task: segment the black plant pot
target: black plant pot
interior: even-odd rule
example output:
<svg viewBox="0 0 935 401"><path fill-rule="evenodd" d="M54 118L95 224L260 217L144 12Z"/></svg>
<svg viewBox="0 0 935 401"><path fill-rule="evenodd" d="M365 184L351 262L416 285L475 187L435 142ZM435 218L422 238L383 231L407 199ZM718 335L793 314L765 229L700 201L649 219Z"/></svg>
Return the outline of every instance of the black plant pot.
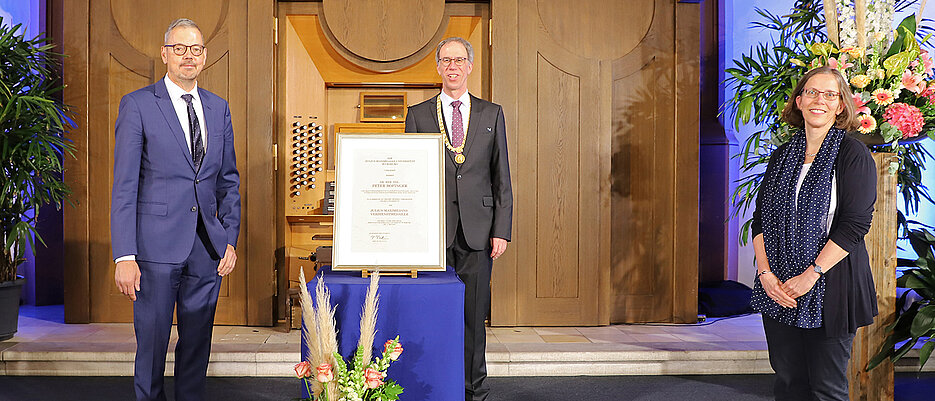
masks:
<svg viewBox="0 0 935 401"><path fill-rule="evenodd" d="M0 282L0 342L12 338L17 331L18 323L18 319L21 291L25 282L24 278L21 277L13 281Z"/></svg>
<svg viewBox="0 0 935 401"><path fill-rule="evenodd" d="M877 132L870 134L862 134L856 131L853 131L848 134L864 143L865 145L874 146L886 145L888 143L884 141L882 135ZM911 144L929 138L926 132L923 132L915 137L898 140L899 144L904 145Z"/></svg>

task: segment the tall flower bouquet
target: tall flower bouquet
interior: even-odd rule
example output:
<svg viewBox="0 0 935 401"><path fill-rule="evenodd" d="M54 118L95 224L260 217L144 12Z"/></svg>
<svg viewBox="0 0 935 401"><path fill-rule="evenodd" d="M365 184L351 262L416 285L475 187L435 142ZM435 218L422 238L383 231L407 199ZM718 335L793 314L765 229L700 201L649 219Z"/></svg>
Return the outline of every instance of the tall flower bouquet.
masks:
<svg viewBox="0 0 935 401"><path fill-rule="evenodd" d="M398 337L385 342L382 355L372 360L372 352L379 299L378 290L379 274L372 274L361 316L360 335L357 350L348 365L338 351L336 324L334 320L335 312L330 303L330 293L324 285L323 278L318 280L314 303L312 296L304 285L299 287L303 321L306 329L303 333L303 340L309 352L303 361L294 366L296 376L302 380L310 397L305 400L344 401L381 401L398 400L403 388L393 380L387 379L387 370L392 362L398 359L403 350ZM304 270L300 269L300 283L306 283Z"/></svg>
<svg viewBox="0 0 935 401"><path fill-rule="evenodd" d="M921 48L915 38L916 25L914 14L904 19L897 29L899 36L886 48L883 33L878 33L879 40L869 47L853 47L837 48L833 43L821 42L809 44L807 53L798 55L790 60L790 68L797 69L803 74L810 69L826 65L839 70L849 81L858 110L861 137L865 142L876 145L886 143L897 146L899 141L918 139L935 136L935 84L930 86L928 82L933 79L935 65L927 50Z"/></svg>
<svg viewBox="0 0 935 401"><path fill-rule="evenodd" d="M897 154L899 158L888 167L895 175L908 212L917 210L920 198L933 202L921 180L923 165L929 154L917 141L928 137L935 138L935 66L929 52L921 47L930 37L918 35L915 15L908 16L894 29L890 28L894 11L902 11L915 1L909 0L835 0L836 10L831 14L822 0L796 0L790 13L781 16L758 8L762 21L754 22L752 26L773 32L770 42L760 44L734 63L734 67L725 70L730 76L725 82L735 90L733 97L725 102L721 110L732 115L736 129L752 121L759 129L746 139L739 155L743 176L731 197L736 213L747 210L755 199L763 175L762 170L774 149L789 140L797 131L781 120L780 114L799 79L810 69L827 66L837 69L848 79L858 108L859 127L857 137L872 147ZM747 220L741 228L741 241L747 240L751 221Z"/></svg>

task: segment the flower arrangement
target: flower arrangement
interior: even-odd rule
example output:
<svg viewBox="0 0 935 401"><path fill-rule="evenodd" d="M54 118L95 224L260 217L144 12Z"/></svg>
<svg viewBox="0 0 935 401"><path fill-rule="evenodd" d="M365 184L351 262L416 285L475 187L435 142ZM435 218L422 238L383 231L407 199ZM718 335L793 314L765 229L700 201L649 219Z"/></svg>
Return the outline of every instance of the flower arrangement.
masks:
<svg viewBox="0 0 935 401"><path fill-rule="evenodd" d="M379 274L372 274L361 315L360 334L357 350L348 365L338 351L337 334L333 310L330 303L330 293L324 285L322 276L317 285L315 302L305 286L301 286L300 296L303 321L306 329L303 333L303 339L310 355L294 366L296 376L302 380L310 397L305 400L342 401L381 401L398 400L403 388L392 380L387 379L387 371L391 363L399 358L403 351L398 336L385 342L381 356L371 360L379 298L378 291ZM300 281L306 283L304 270L300 269Z"/></svg>
<svg viewBox="0 0 935 401"><path fill-rule="evenodd" d="M779 15L760 9L756 10L763 20L753 22L752 27L771 31L771 40L757 45L725 71L729 76L724 82L734 90L734 95L723 104L722 111L730 114L737 129L751 122L757 125L755 132L744 141L738 156L742 177L732 195L735 216L753 205L763 175L762 170L774 149L789 140L797 131L781 120L780 115L799 79L810 69L826 65L839 70L848 79L858 107L859 128L856 136L874 149L896 153L898 158L887 167L896 175L906 212L915 212L921 199L934 203L922 181L925 160L931 155L915 141L935 136L935 70L932 57L921 45L927 43L929 36L919 37L916 31L931 31L931 27L917 27L915 15L905 18L895 29L891 28L894 12L904 11L914 0L835 0L832 7L822 0L796 0L790 12ZM750 233L751 218L741 226L740 239L744 244ZM904 233L907 228L904 217L900 226ZM829 26L826 17L836 17ZM857 15L866 17L858 22Z"/></svg>
<svg viewBox="0 0 935 401"><path fill-rule="evenodd" d="M915 16L911 14L897 28L898 38L886 48L885 41L877 41L870 47L846 47L838 49L833 43L817 42L807 46L808 53L798 54L790 60L790 68L797 70L803 75L812 68L827 66L839 70L849 81L858 110L858 115L861 125L858 131L862 134L883 139L879 141L869 138L864 138L866 142L873 144L889 143L896 146L900 140L921 139L920 134L926 132L929 137L935 136L935 86L927 83L935 77L935 65L927 50L921 49L915 38L916 27ZM878 32L881 39L885 36Z"/></svg>
<svg viewBox="0 0 935 401"><path fill-rule="evenodd" d="M895 8L894 0L864 0L862 14L865 18L865 39L880 42L886 39L892 32L891 30ZM866 47L861 45L860 31L857 26L857 18L858 6L854 0L835 0L835 6L838 12L838 21L840 33L840 42L842 47Z"/></svg>

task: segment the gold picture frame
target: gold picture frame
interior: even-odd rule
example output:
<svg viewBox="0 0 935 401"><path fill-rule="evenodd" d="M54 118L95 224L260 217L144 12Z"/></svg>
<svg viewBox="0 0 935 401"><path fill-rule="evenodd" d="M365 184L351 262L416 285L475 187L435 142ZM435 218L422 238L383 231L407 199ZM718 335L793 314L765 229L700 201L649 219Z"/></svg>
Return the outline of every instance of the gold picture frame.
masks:
<svg viewBox="0 0 935 401"><path fill-rule="evenodd" d="M445 255L444 181L443 138L440 134L387 133L338 133L336 137L334 243L332 269L336 271L442 271L446 270Z"/></svg>

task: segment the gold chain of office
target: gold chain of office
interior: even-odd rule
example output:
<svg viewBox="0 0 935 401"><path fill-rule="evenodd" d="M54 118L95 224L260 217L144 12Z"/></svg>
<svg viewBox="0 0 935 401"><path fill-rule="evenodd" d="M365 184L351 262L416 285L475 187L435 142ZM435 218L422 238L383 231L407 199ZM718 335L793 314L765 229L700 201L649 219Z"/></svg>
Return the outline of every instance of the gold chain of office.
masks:
<svg viewBox="0 0 935 401"><path fill-rule="evenodd" d="M443 118L441 96L439 95L436 101L437 117L440 133L443 135L447 149L455 153L455 163L461 164L465 162L465 157L463 154L464 146L467 141L467 135L469 122L469 118L465 120L464 127L464 136L461 146L455 147L452 145L446 132L444 119Z"/></svg>

